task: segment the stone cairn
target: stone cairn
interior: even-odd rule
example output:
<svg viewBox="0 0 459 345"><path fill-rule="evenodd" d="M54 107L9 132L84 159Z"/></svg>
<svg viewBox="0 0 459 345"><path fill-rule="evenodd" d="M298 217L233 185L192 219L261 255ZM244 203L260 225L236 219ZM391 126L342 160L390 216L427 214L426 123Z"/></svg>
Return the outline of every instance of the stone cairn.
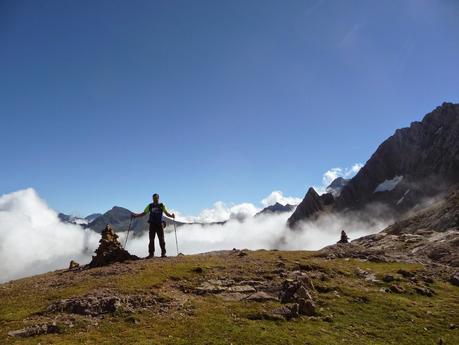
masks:
<svg viewBox="0 0 459 345"><path fill-rule="evenodd" d="M339 241L336 243L341 244L349 243L349 238L343 229L341 232L341 237Z"/></svg>
<svg viewBox="0 0 459 345"><path fill-rule="evenodd" d="M89 265L91 267L96 267L105 266L115 262L123 262L129 260L136 260L140 259L136 256L131 254L123 248L118 240L118 236L113 230L110 224L107 224L105 228L102 232L102 237L99 242L99 246L95 252L97 256L93 256L91 261Z"/></svg>

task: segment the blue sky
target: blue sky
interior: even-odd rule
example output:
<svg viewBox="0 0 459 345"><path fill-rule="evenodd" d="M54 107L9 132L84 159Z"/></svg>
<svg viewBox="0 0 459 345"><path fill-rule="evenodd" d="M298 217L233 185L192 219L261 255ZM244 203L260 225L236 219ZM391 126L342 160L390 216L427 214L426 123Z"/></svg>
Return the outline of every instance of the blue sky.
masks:
<svg viewBox="0 0 459 345"><path fill-rule="evenodd" d="M115 204L135 209L143 208L153 192L159 192L168 206L187 214L195 213L219 200L230 203L257 202L274 190L281 190L286 195L302 197L309 185L320 185L323 173L332 167L348 167L357 162L365 162L381 142L397 128L407 126L445 101L459 102L459 1L368 1L94 1L40 1L2 0L0 4L0 158L0 194L32 186L54 209L83 215L107 210Z"/></svg>

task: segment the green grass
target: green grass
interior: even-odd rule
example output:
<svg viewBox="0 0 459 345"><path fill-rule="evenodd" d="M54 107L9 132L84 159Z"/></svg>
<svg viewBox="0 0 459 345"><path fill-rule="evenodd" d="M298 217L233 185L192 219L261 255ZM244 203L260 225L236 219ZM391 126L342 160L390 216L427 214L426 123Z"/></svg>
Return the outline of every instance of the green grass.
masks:
<svg viewBox="0 0 459 345"><path fill-rule="evenodd" d="M410 284L405 280L396 283L407 289L405 294L386 293L379 290L391 284L368 282L356 275L356 267L374 272L378 278L388 274L394 274L400 269L419 271L424 268L420 265L397 263L374 263L355 260L327 260L316 257L310 252L256 251L241 259L235 255L219 256L189 256L163 261L157 260L117 265L111 275L101 275L107 268L88 270L80 273L56 272L20 280L0 286L0 344L172 344L377 344L437 344L441 337L445 344L455 344L459 338L459 329L449 329L450 324L459 325L459 289L445 282L437 280L430 287L436 291L432 298L415 294ZM280 305L278 302L261 303L253 302L227 302L215 296L199 296L178 292L176 285L197 286L200 282L211 278L222 277L253 279L276 270L279 261L283 261L291 272L299 265L309 265L315 283L333 288L337 291L318 294L319 317L313 318L304 317L289 321L250 320L248 316L254 313L268 311ZM44 310L54 300L79 295L105 287L121 293L138 293L153 292L172 297L177 293L188 298L186 309L173 310L169 313L161 313L151 310L137 312L133 315L106 315L97 326L86 327L83 321L72 328L65 328L62 334L52 334L23 339L7 337L6 333L33 322L34 313ZM318 279L320 272L325 272L329 278L323 282ZM204 268L204 273L195 273L192 269L198 266ZM325 322L320 316L331 316L333 322Z"/></svg>

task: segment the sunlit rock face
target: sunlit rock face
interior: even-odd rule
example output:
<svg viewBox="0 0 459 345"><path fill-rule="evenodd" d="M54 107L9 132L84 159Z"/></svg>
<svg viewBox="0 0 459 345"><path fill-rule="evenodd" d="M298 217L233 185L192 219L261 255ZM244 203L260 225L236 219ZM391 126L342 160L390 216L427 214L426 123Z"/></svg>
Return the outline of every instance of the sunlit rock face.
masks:
<svg viewBox="0 0 459 345"><path fill-rule="evenodd" d="M433 111L425 116L421 122L413 122L410 127L399 129L390 137L382 143L360 171L348 182L341 188L340 193L333 198L332 207L325 209L332 212L353 211L360 211L370 208L379 215L384 216L398 217L427 200L444 192L453 185L459 183L459 104L444 103ZM295 227L299 221L306 220L324 211L324 207L320 203L317 195L308 192L302 202L289 219L288 224L291 228Z"/></svg>

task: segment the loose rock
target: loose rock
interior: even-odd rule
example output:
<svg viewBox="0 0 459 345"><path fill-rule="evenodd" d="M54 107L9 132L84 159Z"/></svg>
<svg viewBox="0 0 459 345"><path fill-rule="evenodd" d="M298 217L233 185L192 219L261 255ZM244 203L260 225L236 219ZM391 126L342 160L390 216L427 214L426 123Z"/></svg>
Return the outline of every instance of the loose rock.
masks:
<svg viewBox="0 0 459 345"><path fill-rule="evenodd" d="M261 291L259 291L248 296L246 299L247 300L253 301L260 302L271 300L278 300L275 297L265 292Z"/></svg>
<svg viewBox="0 0 459 345"><path fill-rule="evenodd" d="M44 324L36 325L24 328L19 330L8 332L8 335L14 337L31 337L44 334L56 333L60 333L60 328L54 323L50 324Z"/></svg>
<svg viewBox="0 0 459 345"><path fill-rule="evenodd" d="M450 278L449 281L452 285L459 286L459 273L457 273L453 274Z"/></svg>
<svg viewBox="0 0 459 345"><path fill-rule="evenodd" d="M75 262L77 261L71 260L69 266L69 270L71 270L79 267L80 266L79 263Z"/></svg>

